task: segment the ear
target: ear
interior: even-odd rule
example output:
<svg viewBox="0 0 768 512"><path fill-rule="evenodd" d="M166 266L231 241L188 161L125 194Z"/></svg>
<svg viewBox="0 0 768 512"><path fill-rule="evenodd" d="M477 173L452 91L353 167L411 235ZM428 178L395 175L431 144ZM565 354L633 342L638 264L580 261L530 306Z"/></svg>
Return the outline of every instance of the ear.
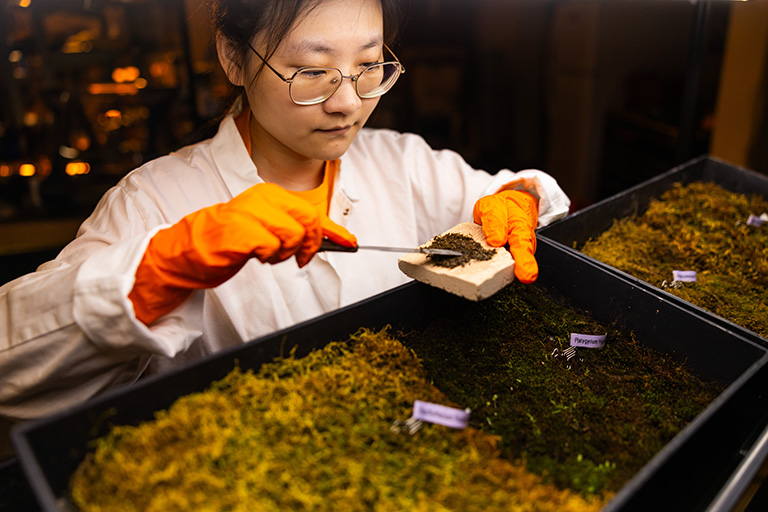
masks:
<svg viewBox="0 0 768 512"><path fill-rule="evenodd" d="M216 45L218 57L220 63L230 82L236 86L242 86L244 85L242 69L237 59L235 57L235 49L229 40L221 35L216 38Z"/></svg>

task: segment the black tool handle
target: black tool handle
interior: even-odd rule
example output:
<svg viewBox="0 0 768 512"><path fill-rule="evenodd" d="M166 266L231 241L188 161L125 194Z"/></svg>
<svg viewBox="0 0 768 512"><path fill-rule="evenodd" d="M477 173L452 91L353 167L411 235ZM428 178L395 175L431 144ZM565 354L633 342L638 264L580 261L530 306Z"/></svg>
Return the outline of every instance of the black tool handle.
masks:
<svg viewBox="0 0 768 512"><path fill-rule="evenodd" d="M352 247L346 247L332 241L328 239L324 238L321 243L321 245L317 252L325 251L340 252L358 252L358 246Z"/></svg>

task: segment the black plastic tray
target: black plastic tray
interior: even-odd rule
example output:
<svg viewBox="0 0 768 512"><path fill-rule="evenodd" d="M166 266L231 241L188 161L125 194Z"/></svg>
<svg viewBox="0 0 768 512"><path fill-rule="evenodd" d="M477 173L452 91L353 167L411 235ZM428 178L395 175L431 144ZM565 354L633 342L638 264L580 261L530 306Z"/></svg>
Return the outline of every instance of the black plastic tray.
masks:
<svg viewBox="0 0 768 512"><path fill-rule="evenodd" d="M0 462L0 512L37 512L39 508L20 466L17 459L8 459Z"/></svg>
<svg viewBox="0 0 768 512"><path fill-rule="evenodd" d="M678 303L697 314L711 317L712 321L768 347L768 339L754 332L611 266L587 256L579 251L590 238L595 238L610 228L615 220L643 213L651 200L659 197L676 183L709 182L717 184L732 192L747 194L759 194L768 199L768 176L730 164L710 156L701 156L655 177L576 212L537 231L538 238L546 238L564 247L573 255L601 265L608 271L635 283L638 287L645 287L662 296L668 301Z"/></svg>
<svg viewBox="0 0 768 512"><path fill-rule="evenodd" d="M764 346L652 293L543 241L537 253L541 269L538 285L561 292L602 321L613 322L635 331L642 341L686 363L704 379L718 379L728 384L727 389L684 429L621 490L605 510L615 511L646 510L663 500L670 510L703 510L732 477L768 421L768 355ZM237 361L242 368L254 368L295 347L299 356L334 340L344 340L361 326L376 328L389 324L396 329L411 329L450 316L471 303L420 283L410 283L360 303L210 357L185 368L114 391L60 414L14 427L12 441L22 467L43 511L67 510L67 483L76 467L84 457L89 441L106 433L108 423L135 424L152 418L154 412L168 407L177 397L206 388L210 382L226 375Z"/></svg>

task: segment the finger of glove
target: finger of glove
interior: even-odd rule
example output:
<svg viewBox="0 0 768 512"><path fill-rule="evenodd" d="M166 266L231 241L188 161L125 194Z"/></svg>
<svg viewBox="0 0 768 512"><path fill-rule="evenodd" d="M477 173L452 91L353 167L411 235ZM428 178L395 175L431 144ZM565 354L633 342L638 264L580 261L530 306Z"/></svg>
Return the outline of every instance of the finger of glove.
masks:
<svg viewBox="0 0 768 512"><path fill-rule="evenodd" d="M532 222L528 211L515 205L510 202L509 205L509 229L508 242L510 251L515 262L515 274L518 280L525 283L530 283L536 280L538 273L538 266L534 256L536 249L535 221Z"/></svg>
<svg viewBox="0 0 768 512"><path fill-rule="evenodd" d="M344 247L355 247L357 244L357 238L344 227L334 222L326 216L323 216L321 220L322 236Z"/></svg>
<svg viewBox="0 0 768 512"><path fill-rule="evenodd" d="M263 262L278 262L288 258L296 251L305 233L304 227L288 214L267 204L261 204L257 214L225 205L200 211L198 215L188 217L189 221L195 223L190 229L190 241L187 256L191 261L199 260L199 267L209 267L209 273L218 268L225 268L229 266L242 266L249 258L254 257Z"/></svg>
<svg viewBox="0 0 768 512"><path fill-rule="evenodd" d="M309 203L278 187L269 191L269 199L274 206L281 206L305 226L307 232L296 255L299 266L305 266L319 249L323 236L345 247L353 247L357 245L357 238L343 227L330 220L325 213Z"/></svg>
<svg viewBox="0 0 768 512"><path fill-rule="evenodd" d="M289 228L285 227L280 230L272 230L248 212L237 210L223 206L216 208L201 210L198 215L188 217L182 221L190 222L188 247L185 249L186 257L202 276L229 275L234 275L250 257L255 257L264 263L275 257L285 243L280 234L285 238ZM271 212L271 217L287 216L283 223L290 223L290 217L278 210ZM289 243L297 244L288 236ZM295 229L301 229L296 222Z"/></svg>
<svg viewBox="0 0 768 512"><path fill-rule="evenodd" d="M288 209L287 213L303 227L304 231L304 235L301 239L297 248L292 254L296 254L296 262L300 268L307 264L312 258L320 247L323 238L322 221L324 215L313 206L308 203L304 204L300 203ZM307 205L311 209L306 209Z"/></svg>
<svg viewBox="0 0 768 512"><path fill-rule="evenodd" d="M282 261L295 254L298 262L302 266L308 262L319 247L322 238L321 215L313 205L275 185L267 184L262 184L253 188L258 192L259 206L250 213L256 218L281 241L281 247L270 257L263 261L272 263Z"/></svg>
<svg viewBox="0 0 768 512"><path fill-rule="evenodd" d="M509 226L508 242L512 245L515 234L519 239L519 243L524 243L530 246L532 254L536 251L536 243L535 230L537 226L538 216L538 202L531 194L523 191L503 191L506 200Z"/></svg>
<svg viewBox="0 0 768 512"><path fill-rule="evenodd" d="M301 254L297 253L297 262L300 268L309 263L319 249L323 238L327 238L344 247L353 247L357 245L356 237L344 228L330 220L327 216L321 213L320 219L321 227L320 234L309 242L309 238L306 239L308 243L306 244L305 249Z"/></svg>
<svg viewBox="0 0 768 512"><path fill-rule="evenodd" d="M475 203L473 214L475 222L481 225L488 244L495 247L501 247L507 243L508 223L508 219L507 208L503 199L495 195L482 197Z"/></svg>
<svg viewBox="0 0 768 512"><path fill-rule="evenodd" d="M538 264L533 254L529 249L531 247L510 244L510 251L515 262L514 272L516 277L520 282L527 283L532 283L538 278Z"/></svg>
<svg viewBox="0 0 768 512"><path fill-rule="evenodd" d="M514 195L512 200L525 211L527 216L535 226L538 216L538 202L530 193L522 191L517 191L521 193Z"/></svg>
<svg viewBox="0 0 768 512"><path fill-rule="evenodd" d="M295 255L300 259L306 258L306 255L314 254L319 247L321 235L319 217L312 207L314 216L297 215L296 210L288 211L275 210L268 218L261 219L261 225L279 240L279 245L276 249L269 247L254 247L254 254L262 261L273 263L283 261Z"/></svg>

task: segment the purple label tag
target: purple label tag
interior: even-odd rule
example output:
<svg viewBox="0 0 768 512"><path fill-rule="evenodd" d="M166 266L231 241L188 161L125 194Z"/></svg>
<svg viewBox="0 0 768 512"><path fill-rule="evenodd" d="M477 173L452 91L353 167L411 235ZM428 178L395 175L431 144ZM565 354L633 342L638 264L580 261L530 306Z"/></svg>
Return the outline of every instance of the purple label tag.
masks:
<svg viewBox="0 0 768 512"><path fill-rule="evenodd" d="M413 418L423 421L458 429L462 429L467 427L470 415L470 409L462 410L432 403L416 400L414 403Z"/></svg>
<svg viewBox="0 0 768 512"><path fill-rule="evenodd" d="M673 280L681 282L696 282L697 280L696 271L684 270L686 271L678 270L673 270Z"/></svg>
<svg viewBox="0 0 768 512"><path fill-rule="evenodd" d="M585 348L603 348L607 337L607 335L590 335L571 333L570 338L570 346Z"/></svg>
<svg viewBox="0 0 768 512"><path fill-rule="evenodd" d="M759 227L763 225L766 221L761 217L763 216L758 216L751 214L750 214L747 221L747 225L755 227Z"/></svg>

